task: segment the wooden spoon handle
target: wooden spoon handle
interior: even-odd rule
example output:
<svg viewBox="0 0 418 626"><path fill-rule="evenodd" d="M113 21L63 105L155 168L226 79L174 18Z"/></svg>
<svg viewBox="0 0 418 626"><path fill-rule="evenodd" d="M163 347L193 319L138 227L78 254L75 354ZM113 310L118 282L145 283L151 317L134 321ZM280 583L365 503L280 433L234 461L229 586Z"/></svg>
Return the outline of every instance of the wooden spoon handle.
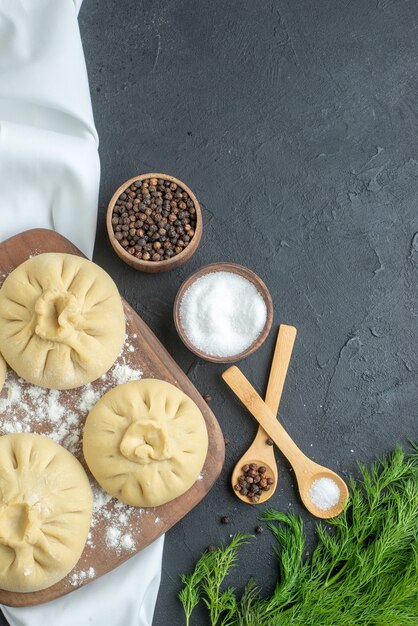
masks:
<svg viewBox="0 0 418 626"><path fill-rule="evenodd" d="M282 452L288 459L294 468L296 473L298 469L302 469L306 462L312 463L296 445L270 409L237 366L232 366L221 375L225 381L268 434Z"/></svg>
<svg viewBox="0 0 418 626"><path fill-rule="evenodd" d="M269 406L273 414L277 415L284 385L297 333L296 327L280 324L270 371L265 399L265 403Z"/></svg>

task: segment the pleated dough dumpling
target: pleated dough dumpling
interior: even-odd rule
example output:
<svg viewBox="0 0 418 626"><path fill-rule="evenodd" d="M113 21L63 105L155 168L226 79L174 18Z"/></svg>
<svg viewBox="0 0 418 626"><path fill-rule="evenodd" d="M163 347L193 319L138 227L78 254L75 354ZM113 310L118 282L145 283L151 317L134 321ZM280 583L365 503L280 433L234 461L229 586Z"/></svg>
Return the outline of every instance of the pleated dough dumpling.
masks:
<svg viewBox="0 0 418 626"><path fill-rule="evenodd" d="M107 392L96 404L87 417L83 438L83 448L85 459L95 478L105 491L130 505L148 507L161 505L183 494L194 484L204 464L208 446L208 437L204 418L195 403L183 392L176 387L164 381L152 379L143 379L122 384Z"/></svg>
<svg viewBox="0 0 418 626"><path fill-rule="evenodd" d="M28 260L16 268L6 279L0 291L0 350L8 364L20 376L33 384L54 389L67 389L77 387L97 379L112 366L123 345L125 333L125 319L121 300L116 286L108 274L97 265L79 256L59 253L45 253Z"/></svg>
<svg viewBox="0 0 418 626"><path fill-rule="evenodd" d="M0 588L8 591L29 592L44 589L58 582L72 570L81 555L88 535L92 512L92 493L87 475L78 460L66 449L44 436L26 433L18 433L0 437Z"/></svg>

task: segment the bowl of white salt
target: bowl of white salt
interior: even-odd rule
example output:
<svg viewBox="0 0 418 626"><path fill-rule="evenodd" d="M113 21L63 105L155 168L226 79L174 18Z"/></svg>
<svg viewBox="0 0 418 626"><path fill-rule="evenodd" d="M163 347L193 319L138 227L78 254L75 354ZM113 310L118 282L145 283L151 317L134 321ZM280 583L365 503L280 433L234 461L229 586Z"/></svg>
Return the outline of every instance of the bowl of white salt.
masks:
<svg viewBox="0 0 418 626"><path fill-rule="evenodd" d="M220 363L236 362L250 355L262 345L271 328L273 316L273 307L270 294L264 282L253 272L247 268L233 263L216 263L205 266L189 277L181 286L177 294L174 305L174 322L178 333L183 342L190 351L205 360Z"/></svg>

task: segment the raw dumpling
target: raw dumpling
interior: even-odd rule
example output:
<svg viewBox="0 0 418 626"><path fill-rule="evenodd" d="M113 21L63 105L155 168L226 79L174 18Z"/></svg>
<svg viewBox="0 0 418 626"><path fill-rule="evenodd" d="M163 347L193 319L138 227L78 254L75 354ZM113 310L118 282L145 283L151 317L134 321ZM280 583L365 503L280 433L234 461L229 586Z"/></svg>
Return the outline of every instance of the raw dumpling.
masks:
<svg viewBox="0 0 418 626"><path fill-rule="evenodd" d="M204 464L208 446L208 437L204 418L195 403L184 393L176 387L164 381L151 379L143 379L122 384L107 392L97 403L88 415L84 429L83 442L84 457L93 475L105 491L130 505L148 507L161 505L183 494L194 484Z"/></svg>
<svg viewBox="0 0 418 626"><path fill-rule="evenodd" d="M7 371L7 365L5 360L1 354L0 355L0 393L3 388L5 382Z"/></svg>
<svg viewBox="0 0 418 626"><path fill-rule="evenodd" d="M79 256L57 253L45 253L28 260L16 268L6 279L0 291L0 349L6 361L19 376L36 385L54 389L68 389L80 386L98 378L112 366L123 345L125 333L125 319L121 300L116 286L108 274L97 265Z"/></svg>
<svg viewBox="0 0 418 626"><path fill-rule="evenodd" d="M26 433L18 433L0 437L0 589L18 592L29 592L44 589L59 581L73 569L83 550L88 534L92 512L92 494L88 478L82 466L74 456L61 446L44 436Z"/></svg>

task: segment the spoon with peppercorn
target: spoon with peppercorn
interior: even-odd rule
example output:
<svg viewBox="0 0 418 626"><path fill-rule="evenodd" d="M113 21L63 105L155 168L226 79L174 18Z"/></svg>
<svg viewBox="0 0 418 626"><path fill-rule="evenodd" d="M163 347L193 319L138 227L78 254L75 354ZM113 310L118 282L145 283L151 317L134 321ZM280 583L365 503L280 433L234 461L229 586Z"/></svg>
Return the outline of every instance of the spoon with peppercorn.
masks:
<svg viewBox="0 0 418 626"><path fill-rule="evenodd" d="M330 469L316 463L306 456L297 446L283 427L269 407L263 400L238 367L232 366L221 375L225 381L259 423L263 427L292 465L297 479L301 500L310 513L320 518L327 519L339 515L345 507L349 496L347 485L341 477Z"/></svg>
<svg viewBox="0 0 418 626"><path fill-rule="evenodd" d="M248 504L260 504L268 500L274 494L278 479L278 470L274 453L273 442L260 424L252 444L236 464L232 474L232 485L235 493L239 499ZM270 372L265 399L267 405L275 415L277 414L287 372L296 336L296 328L281 324L279 329Z"/></svg>

